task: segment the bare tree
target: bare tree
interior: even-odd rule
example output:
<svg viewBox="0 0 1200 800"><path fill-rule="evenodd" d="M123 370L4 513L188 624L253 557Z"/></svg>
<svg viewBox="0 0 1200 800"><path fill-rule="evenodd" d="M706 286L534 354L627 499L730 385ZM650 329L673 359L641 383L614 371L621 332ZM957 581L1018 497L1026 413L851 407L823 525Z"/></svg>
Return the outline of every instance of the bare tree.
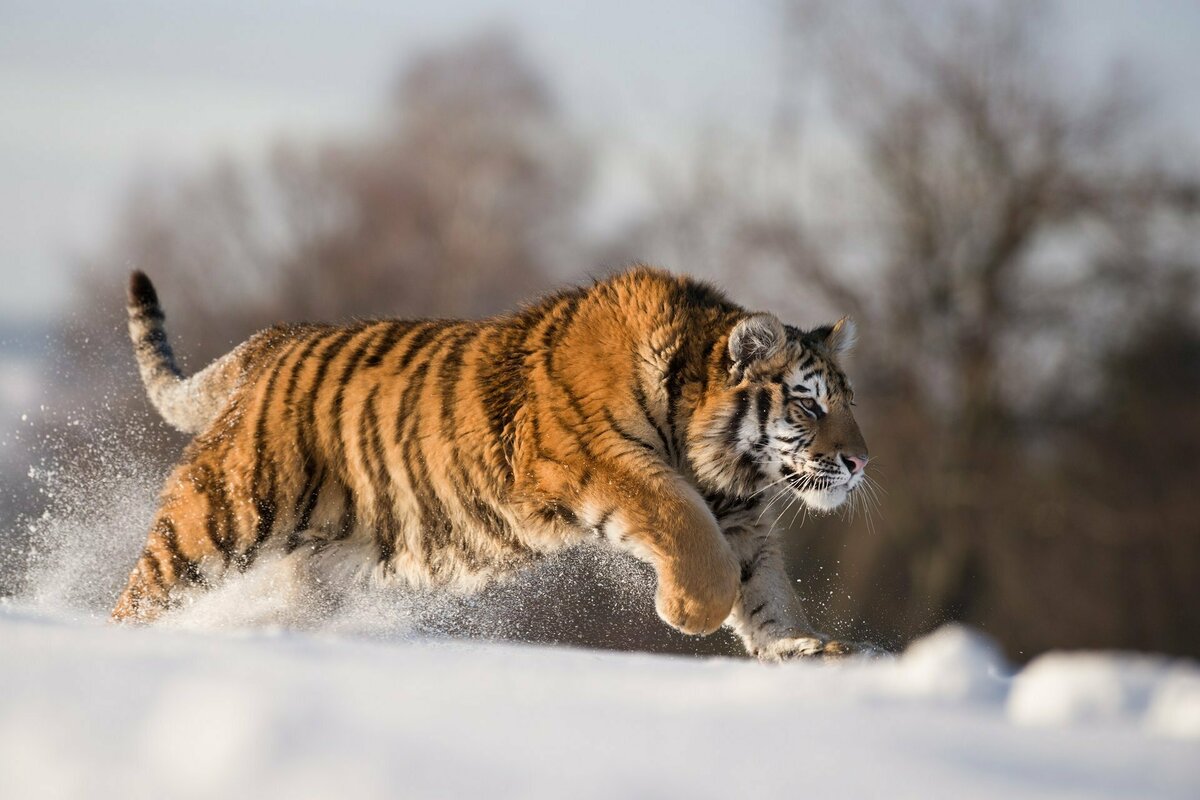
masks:
<svg viewBox="0 0 1200 800"><path fill-rule="evenodd" d="M930 618L985 615L978 603L987 590L991 545L1030 523L1018 509L1036 488L1028 457L1047 404L1029 398L1049 391L1065 396L1062 374L1040 384L1030 380L1032 351L1054 348L1065 358L1094 371L1101 366L1087 351L1091 341L1118 347L1171 294L1162 290L1198 273L1196 259L1164 257L1163 232L1196 213L1196 173L1173 171L1144 150L1145 111L1131 82L1111 70L1094 90L1063 83L1046 32L1049 8L1040 3L956 2L909 8L874 2L856 7L856 18L879 26L865 43L860 31L837 27L836 11L828 11L822 34L830 89L837 115L873 182L870 202L880 263L872 292L849 282L837 257L821 250L801 217L753 220L747 228L747 246L766 248L785 260L797 279L826 294L831 302L868 317L871 364L889 394L885 413L896 438L884 468L902 482L907 519L898 520L911 575L920 577L916 600ZM1187 253L1198 239L1176 226L1176 253ZM1119 298L1125 330L1113 325L1112 298Z"/></svg>
<svg viewBox="0 0 1200 800"><path fill-rule="evenodd" d="M562 120L547 86L510 35L491 32L418 57L400 74L380 127L359 137L324 141L279 143L261 161L245 164L222 158L196 176L144 179L134 186L107 248L83 263L73 341L89 340L73 357L78 367L96 364L95 380L112 380L108 364L128 362L123 333L123 281L130 268L144 268L161 285L180 350L202 363L262 326L285 320L340 320L355 316L471 316L500 311L546 287L554 262L573 251L576 211L587 181L586 153ZM123 373L112 393L137 406L139 387Z"/></svg>

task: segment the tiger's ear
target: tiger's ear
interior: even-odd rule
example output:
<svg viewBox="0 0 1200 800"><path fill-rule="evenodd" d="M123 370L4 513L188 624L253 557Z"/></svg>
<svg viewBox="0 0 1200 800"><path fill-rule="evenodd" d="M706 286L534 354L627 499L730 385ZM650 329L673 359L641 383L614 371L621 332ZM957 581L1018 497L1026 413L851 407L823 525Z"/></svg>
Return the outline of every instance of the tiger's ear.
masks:
<svg viewBox="0 0 1200 800"><path fill-rule="evenodd" d="M853 348L857 340L857 327L853 320L848 317L844 317L832 326L828 325L811 330L805 335L805 339L808 343L821 349L831 356L838 357L850 352Z"/></svg>
<svg viewBox="0 0 1200 800"><path fill-rule="evenodd" d="M731 383L739 383L747 368L755 362L776 355L786 342L786 332L782 323L773 315L765 313L751 315L741 320L734 326L730 334L728 348L732 364L730 372Z"/></svg>

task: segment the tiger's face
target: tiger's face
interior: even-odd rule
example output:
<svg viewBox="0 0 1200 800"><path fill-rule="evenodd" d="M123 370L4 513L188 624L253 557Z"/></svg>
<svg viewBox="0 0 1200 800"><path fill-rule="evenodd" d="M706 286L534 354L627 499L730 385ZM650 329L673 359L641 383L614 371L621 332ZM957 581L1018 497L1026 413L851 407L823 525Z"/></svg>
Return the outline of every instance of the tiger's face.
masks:
<svg viewBox="0 0 1200 800"><path fill-rule="evenodd" d="M765 440L759 446L758 460L769 482L785 483L811 508L818 511L830 511L842 505L863 480L868 459L867 447L853 414L853 390L845 376L834 361L831 352L819 343L833 334L821 330L807 334L794 329L788 331L790 341L796 345L788 367L779 375L772 377L773 392L778 394L778 406L768 423Z"/></svg>
<svg viewBox="0 0 1200 800"><path fill-rule="evenodd" d="M854 391L836 361L854 345L855 329L850 319L811 331L785 326L770 314L756 314L740 321L729 336L729 378L702 418L700 442L704 443L709 469L698 471L702 478L740 495L794 493L812 510L827 512L840 507L863 482L868 458L867 447L853 414Z"/></svg>

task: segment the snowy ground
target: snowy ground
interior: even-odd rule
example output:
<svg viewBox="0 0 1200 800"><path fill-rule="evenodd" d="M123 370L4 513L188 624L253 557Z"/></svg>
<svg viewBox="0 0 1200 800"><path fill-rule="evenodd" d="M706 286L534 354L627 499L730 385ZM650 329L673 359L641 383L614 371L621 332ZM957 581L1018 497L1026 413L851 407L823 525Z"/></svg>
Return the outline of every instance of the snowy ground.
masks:
<svg viewBox="0 0 1200 800"><path fill-rule="evenodd" d="M985 640L962 629L947 628L916 644L901 658L846 665L793 664L775 668L732 659L690 659L426 638L367 639L320 632L139 630L39 613L9 603L0 616L0 797L734 797L809 796L957 798L1066 797L1200 797L1200 670L1195 665L1112 655L1044 656L1012 679Z"/></svg>
<svg viewBox="0 0 1200 800"><path fill-rule="evenodd" d="M100 475L34 470L48 501L48 513L28 526L31 549L0 550L0 559L23 576L21 594L0 604L0 798L469 797L624 798L824 796L907 798L1118 797L1200 799L1200 665L1157 658L1109 654L1047 655L1014 674L984 637L947 627L896 658L832 665L800 663L771 667L739 659L636 655L480 640L530 638L529 621L544 628L565 596L599 580L617 601L594 612L619 619L652 606L652 584L646 571L596 552L575 557L525 574L512 586L475 600L363 591L330 610L295 592L281 565L264 563L145 630L111 626L103 620L142 541L159 477L117 458ZM467 641L444 635L464 628L478 637Z"/></svg>

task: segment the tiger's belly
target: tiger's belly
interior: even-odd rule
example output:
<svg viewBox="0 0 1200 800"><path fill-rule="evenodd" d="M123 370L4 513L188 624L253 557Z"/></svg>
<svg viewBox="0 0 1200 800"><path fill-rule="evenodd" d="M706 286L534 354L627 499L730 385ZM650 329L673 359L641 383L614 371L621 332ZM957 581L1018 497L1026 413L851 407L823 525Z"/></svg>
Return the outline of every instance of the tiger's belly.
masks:
<svg viewBox="0 0 1200 800"><path fill-rule="evenodd" d="M434 506L430 499L400 494L394 503L380 505L368 494L344 490L323 492L310 516L310 525L281 543L287 553L307 554L316 578L334 585L364 582L379 585L403 585L419 588L443 588L466 592L477 591L550 554L588 537L589 531L521 516L516 509L470 497L438 497Z"/></svg>

